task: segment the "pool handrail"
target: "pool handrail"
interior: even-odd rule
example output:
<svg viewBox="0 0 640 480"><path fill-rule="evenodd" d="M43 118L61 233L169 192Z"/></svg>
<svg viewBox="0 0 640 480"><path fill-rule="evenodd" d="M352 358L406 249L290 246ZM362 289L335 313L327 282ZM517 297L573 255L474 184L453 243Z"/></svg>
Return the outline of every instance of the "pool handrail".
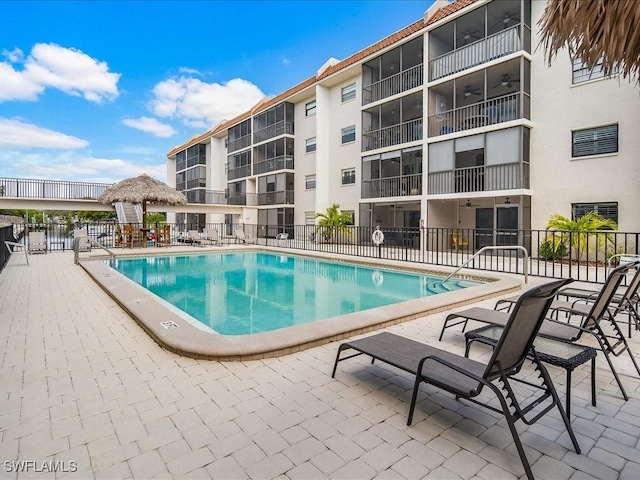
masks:
<svg viewBox="0 0 640 480"><path fill-rule="evenodd" d="M443 283L449 280L463 268L478 256L486 251L501 250L519 250L523 252L524 261L523 270L524 275L525 279L523 283L528 284L528 253L525 247L519 245L501 246L485 246L480 249L476 252L464 262L460 265L449 275L440 283Z"/></svg>
<svg viewBox="0 0 640 480"><path fill-rule="evenodd" d="M80 240L86 238L88 239L90 244L106 251L113 260L116 258L114 253L109 249L96 240L91 237L87 235L80 235L80 236L73 238L74 264L78 265L79 261L79 250Z"/></svg>

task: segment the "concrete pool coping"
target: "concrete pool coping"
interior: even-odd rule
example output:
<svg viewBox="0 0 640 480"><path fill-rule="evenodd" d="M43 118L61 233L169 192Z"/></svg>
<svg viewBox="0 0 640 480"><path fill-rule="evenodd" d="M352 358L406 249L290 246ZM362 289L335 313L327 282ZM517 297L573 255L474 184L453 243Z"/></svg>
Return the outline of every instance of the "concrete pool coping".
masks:
<svg viewBox="0 0 640 480"><path fill-rule="evenodd" d="M157 343L168 350L184 356L225 361L239 361L281 356L410 320L519 290L523 285L522 280L511 275L503 275L491 272L479 274L475 271L464 269L455 277L485 281L486 283L468 288L403 302L323 320L288 327L268 332L244 335L224 335L208 332L196 327L174 308L170 308L155 295L109 267L100 256L81 259L80 265ZM355 258L345 255L312 254L257 247L249 250L317 258L324 260L341 261L364 266L396 269L427 274L448 275L453 268L412 263L409 268L406 262L365 258ZM165 254L178 255L229 252L234 249L214 250L169 252ZM141 257L137 255L118 255L118 258ZM158 256L145 252L145 256Z"/></svg>

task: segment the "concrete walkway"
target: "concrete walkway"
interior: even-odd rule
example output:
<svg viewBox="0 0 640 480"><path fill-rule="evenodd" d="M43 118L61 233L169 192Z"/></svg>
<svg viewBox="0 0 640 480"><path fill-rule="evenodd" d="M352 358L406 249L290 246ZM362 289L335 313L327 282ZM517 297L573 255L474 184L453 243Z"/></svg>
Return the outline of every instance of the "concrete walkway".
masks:
<svg viewBox="0 0 640 480"><path fill-rule="evenodd" d="M497 414L462 401L429 386L423 386L413 426L405 426L412 379L393 368L358 358L340 363L335 380L329 377L338 345L334 343L277 358L245 362L222 363L181 357L163 350L73 262L72 252L31 255L28 268L23 255L13 255L0 275L0 478L64 478L87 479L151 478L360 479L477 478L494 479L522 477L524 472L504 420ZM598 357L596 408L590 405L588 364L573 373L572 423L584 453L576 455L556 411L532 426L517 425L535 475L539 479L640 478L640 382L626 358L615 359L631 400L624 402L603 359ZM435 345L445 312L386 329ZM462 354L465 337L452 327L439 345ZM564 398L565 370L549 367L560 394ZM632 340L633 349L640 352L639 333ZM471 351L476 356L489 354L480 346ZM492 308L493 300L480 303Z"/></svg>

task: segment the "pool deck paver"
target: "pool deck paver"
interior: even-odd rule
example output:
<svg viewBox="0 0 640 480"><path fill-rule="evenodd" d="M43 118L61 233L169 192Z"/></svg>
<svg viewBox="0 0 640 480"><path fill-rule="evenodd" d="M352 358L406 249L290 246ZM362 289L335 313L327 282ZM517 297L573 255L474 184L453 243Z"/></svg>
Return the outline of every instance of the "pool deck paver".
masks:
<svg viewBox="0 0 640 480"><path fill-rule="evenodd" d="M28 267L22 255L14 255L0 274L0 479L31 478L111 479L128 478L372 479L467 478L497 479L522 477L524 472L506 425L498 414L466 403L432 387L422 386L413 426L405 423L413 381L405 374L381 363L372 365L363 357L340 363L335 380L330 377L338 343L331 343L288 355L260 360L225 362L185 358L160 348L79 266L74 266L72 252L54 252L44 255L31 255ZM614 359L630 398L624 402L603 359L597 359L597 407L591 406L588 365L573 373L572 422L583 452L576 455L556 411L531 426L517 425L536 478L640 478L640 381L627 357ZM440 344L436 339L446 313L442 312L386 328L390 331L463 353L465 337L456 329L449 329ZM43 472L41 468L46 461L76 462L77 472ZM34 461L41 470L18 473L6 466L16 461ZM565 370L548 367L563 398ZM640 352L640 333L631 338L633 352ZM488 355L481 347L472 349L472 355ZM479 304L491 307L495 301L486 299ZM546 280L533 277L532 284Z"/></svg>

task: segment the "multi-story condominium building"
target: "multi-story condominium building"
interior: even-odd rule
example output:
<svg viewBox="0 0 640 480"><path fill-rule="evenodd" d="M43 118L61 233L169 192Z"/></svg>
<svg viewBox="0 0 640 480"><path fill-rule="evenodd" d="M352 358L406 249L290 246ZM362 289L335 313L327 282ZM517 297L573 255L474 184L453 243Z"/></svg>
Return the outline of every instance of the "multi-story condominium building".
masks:
<svg viewBox="0 0 640 480"><path fill-rule="evenodd" d="M640 202L640 136L635 132L640 122L640 98L635 81L605 77L599 68L588 70L564 51L549 65L538 42L537 24L546 4L541 0L439 0L416 22L343 60L331 59L307 80L171 150L168 155L168 178L194 202L206 202L207 190L225 190L228 204L248 206L243 218L219 215L179 217L178 221L244 223L257 225L259 236L273 236L288 225L314 224L316 214L335 202L351 213L357 226L473 228L473 245L523 243L516 230L543 229L552 213L575 217L593 210L618 222L621 231L640 231L640 218L635 209Z"/></svg>

